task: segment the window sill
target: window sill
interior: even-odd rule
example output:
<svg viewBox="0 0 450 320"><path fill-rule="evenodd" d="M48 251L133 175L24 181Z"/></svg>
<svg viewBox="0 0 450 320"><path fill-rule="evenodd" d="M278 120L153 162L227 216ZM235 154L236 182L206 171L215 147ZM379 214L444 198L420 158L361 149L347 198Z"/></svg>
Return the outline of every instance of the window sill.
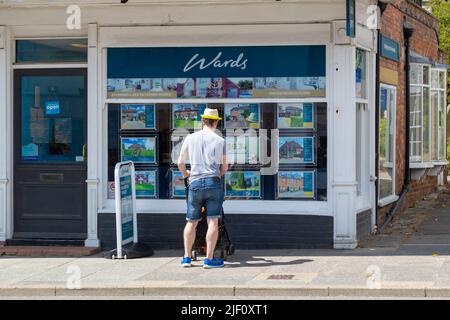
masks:
<svg viewBox="0 0 450 320"><path fill-rule="evenodd" d="M396 195L393 195L389 196L379 200L378 202L378 206L380 207L384 207L385 206L393 203L397 201L400 198Z"/></svg>
<svg viewBox="0 0 450 320"><path fill-rule="evenodd" d="M447 165L449 164L449 162L445 160L440 160L442 161L434 161L432 162L434 166L438 166Z"/></svg>
<svg viewBox="0 0 450 320"><path fill-rule="evenodd" d="M410 163L410 169L423 169L430 168L434 167L434 163L430 162L420 162L414 163Z"/></svg>

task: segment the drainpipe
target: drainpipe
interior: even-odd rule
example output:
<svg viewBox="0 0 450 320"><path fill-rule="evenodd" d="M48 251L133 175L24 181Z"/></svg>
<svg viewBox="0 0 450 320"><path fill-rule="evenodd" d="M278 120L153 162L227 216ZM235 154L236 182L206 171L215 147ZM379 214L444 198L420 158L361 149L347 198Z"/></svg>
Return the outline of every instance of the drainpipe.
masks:
<svg viewBox="0 0 450 320"><path fill-rule="evenodd" d="M409 128L410 116L410 78L409 74L410 60L410 39L413 34L414 30L413 28L409 27L406 21L406 17L404 17L403 30L404 39L405 45L405 63L404 67L405 79L405 148L405 158L404 179L401 194L400 192L399 198L394 207L392 207L378 232L382 233L383 231L398 211L405 200L409 189L410 181L410 132Z"/></svg>

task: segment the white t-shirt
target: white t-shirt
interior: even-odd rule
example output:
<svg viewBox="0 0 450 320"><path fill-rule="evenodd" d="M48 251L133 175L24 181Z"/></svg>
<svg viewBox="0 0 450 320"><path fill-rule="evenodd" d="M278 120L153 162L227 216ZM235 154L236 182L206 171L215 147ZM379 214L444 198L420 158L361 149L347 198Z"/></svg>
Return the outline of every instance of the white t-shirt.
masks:
<svg viewBox="0 0 450 320"><path fill-rule="evenodd" d="M184 140L180 152L181 154L186 153L188 156L188 162L191 166L189 182L191 182L201 178L210 177L220 177L220 166L222 163L223 155L226 154L226 147L225 140L211 130L207 129L204 129L188 135Z"/></svg>

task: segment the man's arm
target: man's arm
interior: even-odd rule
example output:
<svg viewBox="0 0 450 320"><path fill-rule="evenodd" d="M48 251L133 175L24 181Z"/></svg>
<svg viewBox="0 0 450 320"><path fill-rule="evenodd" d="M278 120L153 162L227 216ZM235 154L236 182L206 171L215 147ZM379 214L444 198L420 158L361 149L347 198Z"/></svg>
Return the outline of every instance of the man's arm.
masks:
<svg viewBox="0 0 450 320"><path fill-rule="evenodd" d="M225 174L228 170L227 156L224 154L222 157L222 162L220 171L220 175L222 176L226 175Z"/></svg>
<svg viewBox="0 0 450 320"><path fill-rule="evenodd" d="M189 177L190 173L186 168L186 162L188 158L187 138L188 137L186 137L182 145L180 153L177 164L179 169L182 173L184 178L185 178Z"/></svg>

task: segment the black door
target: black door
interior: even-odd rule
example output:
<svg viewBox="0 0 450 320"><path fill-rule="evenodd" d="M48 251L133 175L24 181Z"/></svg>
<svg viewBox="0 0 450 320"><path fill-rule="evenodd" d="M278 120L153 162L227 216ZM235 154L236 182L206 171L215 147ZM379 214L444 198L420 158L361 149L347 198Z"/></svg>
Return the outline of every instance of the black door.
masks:
<svg viewBox="0 0 450 320"><path fill-rule="evenodd" d="M15 91L14 118L14 238L53 239L85 239L87 232L86 180L87 176L86 157L87 74L85 69L32 69L28 70L16 70L14 76Z"/></svg>

